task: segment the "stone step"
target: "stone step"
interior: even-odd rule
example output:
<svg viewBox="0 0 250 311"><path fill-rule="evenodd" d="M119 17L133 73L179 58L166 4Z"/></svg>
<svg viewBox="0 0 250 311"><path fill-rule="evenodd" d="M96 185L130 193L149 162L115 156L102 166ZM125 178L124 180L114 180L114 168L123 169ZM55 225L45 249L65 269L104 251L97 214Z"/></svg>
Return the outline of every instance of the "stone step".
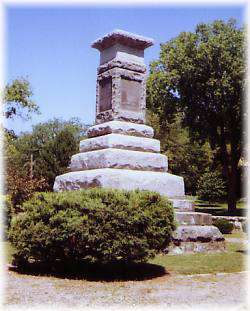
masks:
<svg viewBox="0 0 250 311"><path fill-rule="evenodd" d="M193 211L194 209L194 205L193 201L186 199L184 198L186 197L180 198L174 198L172 197L168 199L173 203L173 207L179 211Z"/></svg>
<svg viewBox="0 0 250 311"><path fill-rule="evenodd" d="M160 152L160 141L155 139L149 138L132 136L119 134L110 134L102 136L87 139L80 142L80 152L85 152L103 149L112 148L129 150L140 151L152 152L156 153Z"/></svg>
<svg viewBox="0 0 250 311"><path fill-rule="evenodd" d="M224 239L222 234L217 227L210 225L204 225L206 226L198 225L181 225L177 227L177 228L173 233L172 238L173 244L177 245L182 242L202 242L219 241L223 241Z"/></svg>
<svg viewBox="0 0 250 311"><path fill-rule="evenodd" d="M119 189L126 190L133 190L137 189L142 190L146 190L159 192L161 195L165 195L169 197L178 196L184 196L184 182L182 177L163 172L142 171L121 169L114 169L106 168L104 169L96 169L84 171L79 171L67 173L56 177L54 185L54 191L75 190L86 188L98 187Z"/></svg>
<svg viewBox="0 0 250 311"><path fill-rule="evenodd" d="M168 164L167 157L163 155L154 153L137 151L110 148L108 149L104 149L82 153L77 154L72 156L70 166L71 171L75 171L106 168L131 169L134 170L150 171L167 172Z"/></svg>
<svg viewBox="0 0 250 311"><path fill-rule="evenodd" d="M175 218L179 225L212 225L212 215L207 213L193 212L183 212L175 211Z"/></svg>
<svg viewBox="0 0 250 311"><path fill-rule="evenodd" d="M106 122L101 124L95 125L89 128L87 132L87 136L90 138L101 136L114 133L118 134L122 134L136 136L142 137L153 138L154 134L154 131L152 127L143 124L139 124L130 122L118 121L109 121L111 122Z"/></svg>
<svg viewBox="0 0 250 311"><path fill-rule="evenodd" d="M166 253L170 255L177 255L182 254L195 253L222 252L226 251L226 245L225 241L217 241L203 242L199 242L195 241L197 242L181 242L180 244L176 245L172 242L164 251L164 253Z"/></svg>

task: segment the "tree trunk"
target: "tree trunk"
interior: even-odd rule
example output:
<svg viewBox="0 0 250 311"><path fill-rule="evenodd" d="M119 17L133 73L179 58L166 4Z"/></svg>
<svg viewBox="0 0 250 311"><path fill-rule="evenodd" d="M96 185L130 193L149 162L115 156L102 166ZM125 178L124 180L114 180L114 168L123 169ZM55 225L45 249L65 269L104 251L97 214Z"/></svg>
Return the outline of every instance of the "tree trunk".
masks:
<svg viewBox="0 0 250 311"><path fill-rule="evenodd" d="M228 210L229 214L234 214L236 211L236 207L237 197L236 192L237 194L237 164L236 166L234 162L231 166L231 168L228 175Z"/></svg>
<svg viewBox="0 0 250 311"><path fill-rule="evenodd" d="M227 148L223 126L221 129L221 151L223 156L222 161L223 169L226 174L228 182L228 201L227 199L228 206L228 210L229 214L233 214L236 212L237 194L237 169L239 160L239 156L237 153L237 146L232 140L230 145L231 147L231 152L229 155Z"/></svg>

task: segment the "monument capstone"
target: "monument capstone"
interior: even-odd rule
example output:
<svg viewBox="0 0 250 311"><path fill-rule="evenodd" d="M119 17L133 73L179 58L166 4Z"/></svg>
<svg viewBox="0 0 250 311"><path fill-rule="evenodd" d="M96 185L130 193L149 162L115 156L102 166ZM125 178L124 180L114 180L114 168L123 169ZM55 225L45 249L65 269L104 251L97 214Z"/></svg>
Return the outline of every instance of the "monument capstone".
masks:
<svg viewBox="0 0 250 311"><path fill-rule="evenodd" d="M100 51L100 64L97 70L96 99L96 116L95 125L89 128L87 132L88 138L80 142L80 153L73 155L71 159L70 168L71 172L56 177L54 185L54 191L77 190L84 188L100 187L127 190L133 190L137 189L155 191L167 196L171 200L176 211L176 218L180 225L174 233L173 238L173 252L178 251L192 250L201 251L213 249L223 249L225 244L220 244L223 238L217 227L211 226L212 218L210 214L193 212L193 203L185 198L184 181L182 177L168 173L168 161L167 156L160 154L160 141L153 138L154 134L153 128L145 124L146 96L146 67L144 63L144 50L153 45L153 40L145 37L119 30L114 31L95 41L91 46ZM206 243L192 245L196 241L210 242Z"/></svg>

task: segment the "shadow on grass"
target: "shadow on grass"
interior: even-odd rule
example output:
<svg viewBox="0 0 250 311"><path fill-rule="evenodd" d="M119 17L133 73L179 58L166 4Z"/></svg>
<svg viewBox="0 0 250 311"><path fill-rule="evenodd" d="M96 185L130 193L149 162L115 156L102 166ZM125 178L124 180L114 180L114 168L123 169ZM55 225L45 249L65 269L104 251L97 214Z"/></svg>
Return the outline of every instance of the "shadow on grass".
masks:
<svg viewBox="0 0 250 311"><path fill-rule="evenodd" d="M240 250L235 251L241 253L243 254L248 255L249 255L249 251L247 250L240 249Z"/></svg>
<svg viewBox="0 0 250 311"><path fill-rule="evenodd" d="M77 279L84 279L90 281L132 281L138 281L152 279L158 277L168 274L163 266L147 263L118 263L116 262L108 264L103 264L99 263L97 264L86 262L82 263L66 264L59 263L54 267L49 267L46 265L39 263L32 263L28 264L23 268L19 268L11 266L9 270L24 274L44 276L52 276L60 278Z"/></svg>
<svg viewBox="0 0 250 311"><path fill-rule="evenodd" d="M200 212L207 213L211 214L215 216L246 216L246 211L243 209L235 209L237 210L233 213L230 213L226 210L222 208L216 208L216 207L215 203L213 206L209 205L201 204L203 205L197 204L195 206L195 212ZM211 208L208 208L209 207Z"/></svg>

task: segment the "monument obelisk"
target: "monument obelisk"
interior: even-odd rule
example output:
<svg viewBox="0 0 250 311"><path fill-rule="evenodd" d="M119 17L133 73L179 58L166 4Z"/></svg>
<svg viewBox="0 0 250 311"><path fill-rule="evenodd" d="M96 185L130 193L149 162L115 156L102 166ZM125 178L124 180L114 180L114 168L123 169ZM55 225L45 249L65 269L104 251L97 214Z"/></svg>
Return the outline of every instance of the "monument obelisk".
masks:
<svg viewBox="0 0 250 311"><path fill-rule="evenodd" d="M160 154L160 141L153 138L154 132L152 127L145 125L146 95L146 67L144 63L144 50L154 44L152 39L119 30L116 30L93 42L92 47L100 50L100 64L98 68L96 91L96 125L90 127L87 133L88 139L80 141L80 152L72 157L70 166L71 172L56 177L53 191L72 190L94 187L102 187L129 190L135 189L156 191L169 197L184 196L184 178L167 173L168 167L167 157Z"/></svg>

